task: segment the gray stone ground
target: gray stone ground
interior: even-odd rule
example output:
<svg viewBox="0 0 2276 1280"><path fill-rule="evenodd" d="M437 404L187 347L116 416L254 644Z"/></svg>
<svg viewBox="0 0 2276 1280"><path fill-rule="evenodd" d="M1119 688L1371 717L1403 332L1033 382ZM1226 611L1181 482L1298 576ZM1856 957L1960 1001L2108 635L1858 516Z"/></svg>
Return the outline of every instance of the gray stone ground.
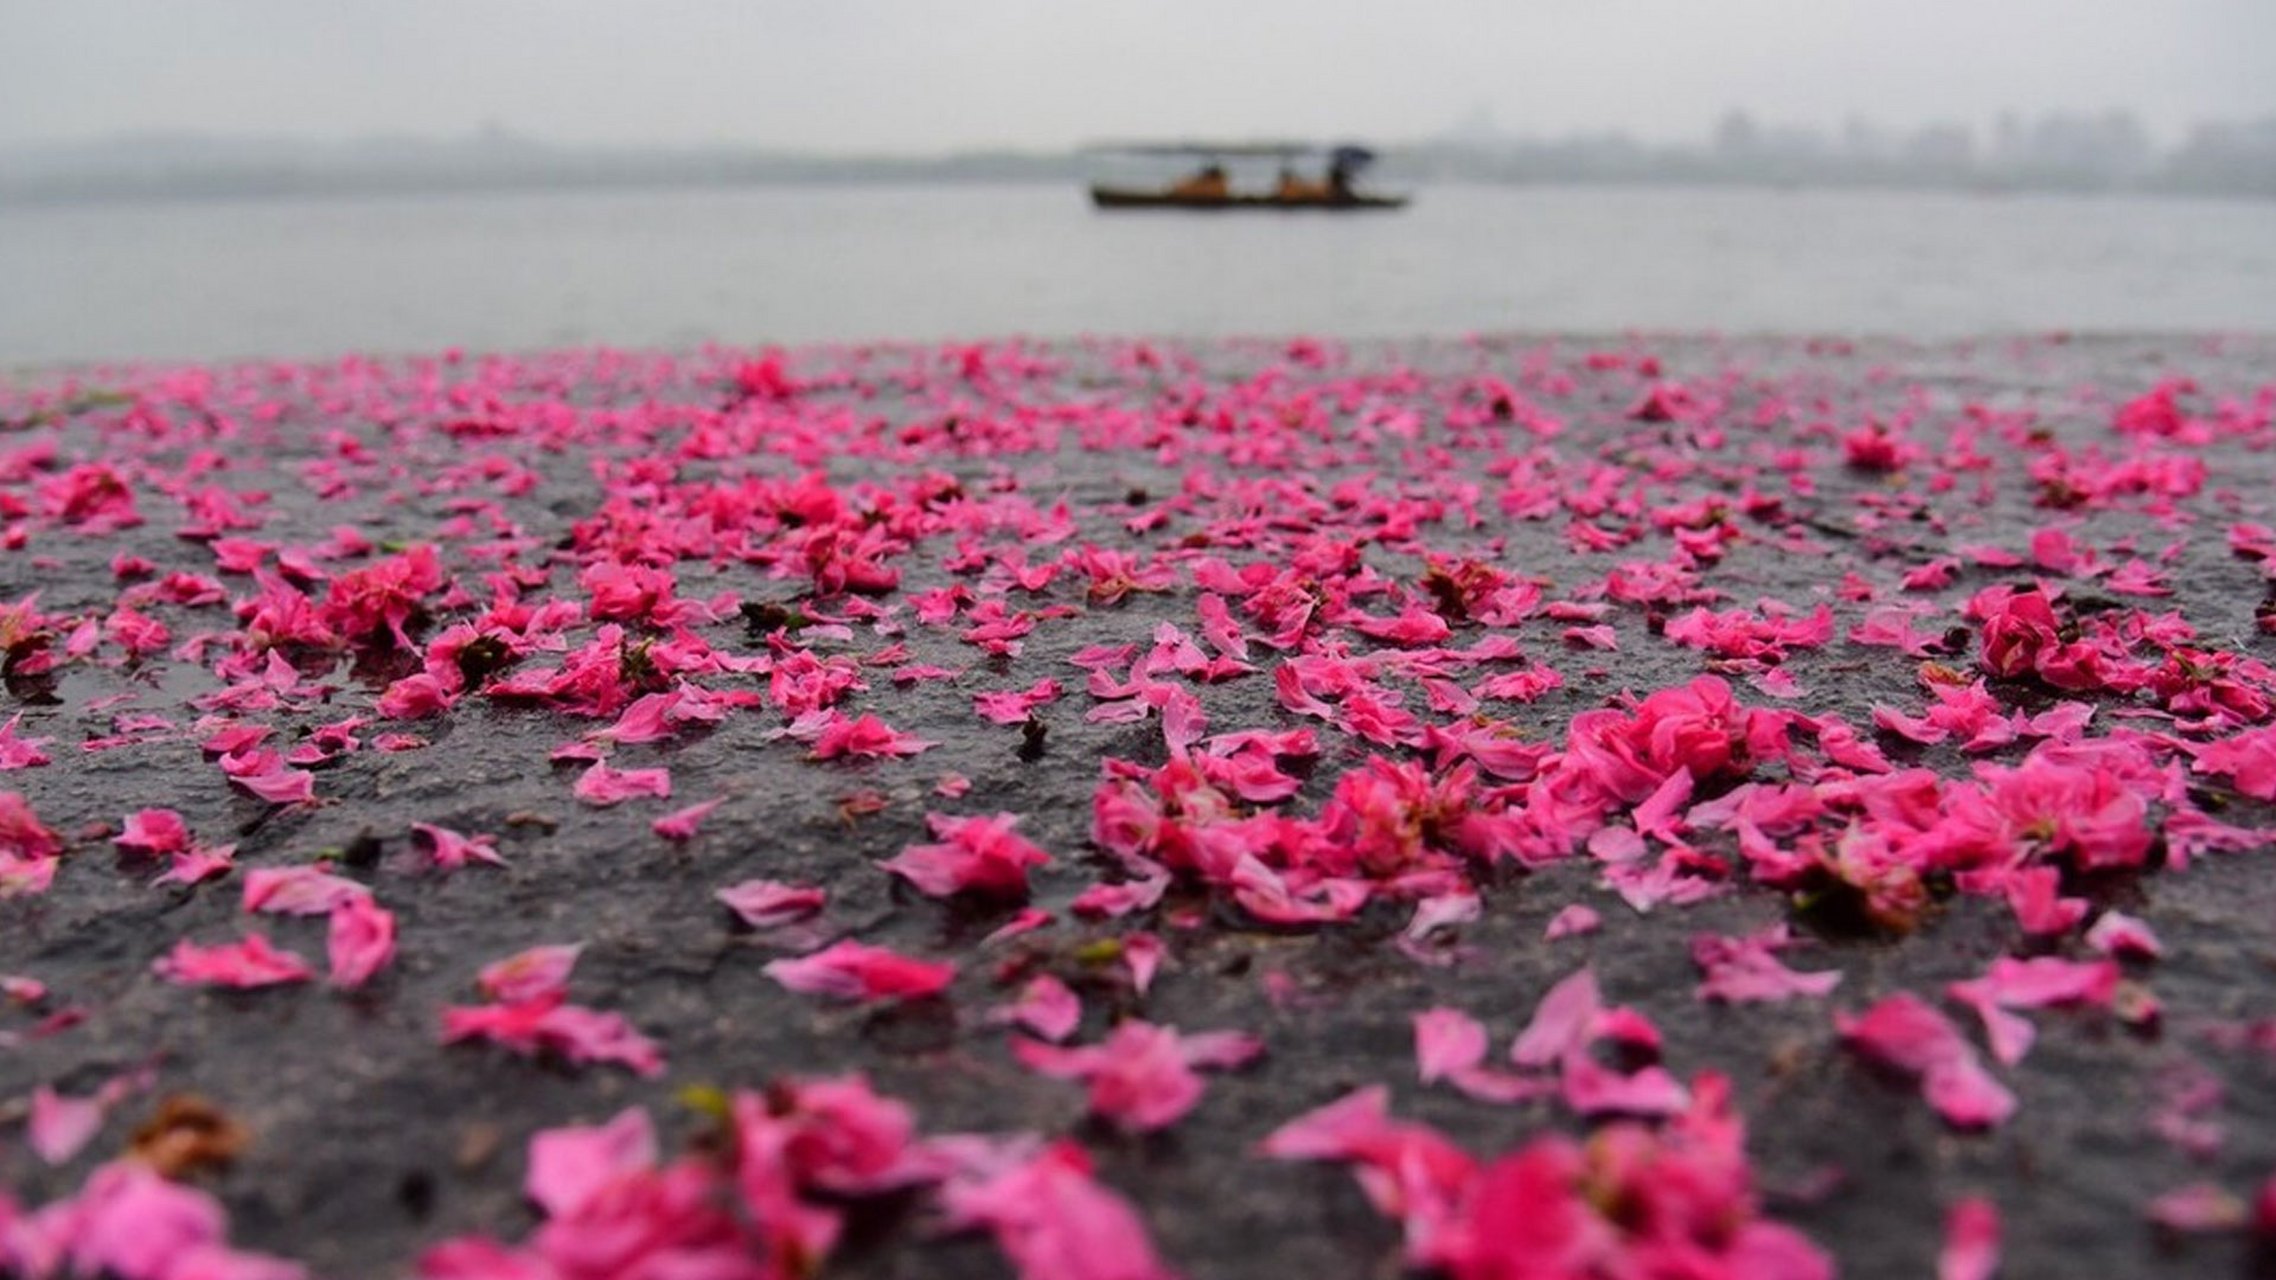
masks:
<svg viewBox="0 0 2276 1280"><path fill-rule="evenodd" d="M1783 901L1761 890L1640 916L1597 886L1586 863L1497 877L1459 965L1426 968L1389 946L1404 913L1378 906L1353 926L1303 933L1260 930L1223 905L1198 929L1163 928L1171 960L1143 1010L1156 1023L1260 1032L1270 1056L1253 1070L1214 1077L1200 1110L1165 1135L1130 1141L1083 1120L1081 1090L1022 1072L979 1013L998 998L975 944L1004 914L935 904L863 865L918 839L934 780L950 769L973 779L958 812L1014 811L1061 865L1037 876L1037 904L1056 908L1087 884L1085 831L1100 758L1161 759L1156 727L1091 726L1067 654L1089 643L1145 640L1158 620L1192 621L1190 589L1037 630L1024 655L955 684L876 688L861 705L942 746L911 761L820 767L755 714L673 746L626 748L619 764L669 763L677 802L729 797L685 849L648 835L655 806L584 807L544 753L588 724L472 703L427 727L433 748L395 756L364 751L319 774L320 808L280 812L228 790L190 741L89 756L68 748L107 725L88 700L135 688L147 708L178 711L193 678L75 670L54 686L10 689L25 733L59 740L53 765L0 777L66 835L153 804L178 808L199 833L233 833L248 867L358 846L404 932L400 962L369 990L345 999L319 985L244 993L186 991L151 977L150 962L178 937L229 938L242 926L234 884L167 891L121 869L103 840L82 839L51 894L0 903L0 972L35 975L90 1016L77 1030L0 1052L0 1101L47 1082L80 1093L121 1069L156 1060L160 1087L210 1096L253 1131L253 1147L218 1183L244 1244L289 1254L336 1278L396 1274L423 1246L475 1228L517 1237L534 1218L517 1193L528 1134L645 1102L675 1135L697 1127L673 1096L688 1084L755 1085L782 1073L859 1070L916 1107L927 1131L1028 1129L1079 1135L1147 1219L1165 1256L1196 1278L1396 1275L1397 1238L1340 1168L1261 1162L1250 1149L1280 1122L1366 1082L1389 1082L1400 1113L1437 1123L1483 1154L1570 1120L1545 1107L1494 1108L1415 1084L1409 1015L1434 1003L1465 1008L1506 1039L1549 984L1588 961L1611 1000L1636 1005L1660 1025L1678 1073L1713 1067L1735 1077L1773 1212L1823 1244L1857 1280L1930 1275L1944 1205L1966 1192L1991 1195L2007 1219L2007 1277L2236 1276L2253 1266L2239 1238L2161 1239L2142 1218L2149 1196L2203 1177L2246 1192L2276 1167L2276 1060L2208 1048L2188 1030L2201 1020L2276 1016L2276 893L2267 850L2107 884L2099 893L2152 923L2169 954L2142 974L2168 1010L2163 1034L2135 1035L2103 1015L2040 1013L2038 1047L2011 1080L2023 1105L2011 1124L1984 1136L1948 1132L1912 1090L1864 1069L1835 1044L1829 1011L1977 974L2014 939L2004 909L1960 898L1903 941L1815 938L1789 960L1846 974L1832 1000L1730 1008L1701 1005L1685 944L1694 931L1743 932L1783 917ZM2036 408L2059 429L2100 430L2109 404L2175 372L2237 398L2276 378L2276 344L2145 338L1826 348L1772 339L1647 341L1677 380L1734 366L1827 388L1855 410L1917 396L1944 413L1969 400ZM471 1000L475 968L527 945L582 940L575 999L628 1014L670 1053L665 1079L546 1066L482 1047L438 1047L438 1009ZM829 925L967 965L951 1000L868 1012L784 992L760 973L771 952L732 927L712 891L760 875L829 885ZM1745 543L1712 579L1735 596L1804 599L1849 567L1881 580L1942 546L1873 559L1849 530L1866 477L1830 473L1815 514L1833 555L1811 559ZM190 564L163 518L115 539L41 539L50 567L0 554L0 600L38 588L49 611L107 607L114 551ZM850 1277L998 1276L1006 1271L985 1241L917 1242L910 1208L868 1208L827 1274ZM2173 608L2266 659L2276 640L2251 628L2260 575L2228 555L2210 518L2176 572ZM1607 670L1514 715L1543 735L1618 688L1653 689L1697 672L1697 654L1653 641L1623 616L1621 651L1559 662ZM1800 705L1864 721L1873 702L1912 699L1910 664L1838 642L1789 664L1810 692ZM2198 1062L2224 1083L2226 1142L2210 1164L2193 1164L2146 1128L2160 1073ZM283 483L265 538L313 538L345 519L376 537L413 538L440 513L434 499L337 509ZM1145 460L1072 454L1018 463L1026 481L1096 504L1170 479ZM973 718L973 689L1019 687L1047 673L1069 680L1040 760L1020 759L1018 733ZM499 834L509 866L440 876L398 874L413 820ZM147 1095L121 1109L85 1157L54 1171L0 1138L0 1183L32 1203L70 1190L151 1105ZM529 458L546 481L512 510L542 540L565 534L596 494L581 457ZM1544 405L1572 422L1570 441L1619 438L1636 382L1607 373ZM1503 368L1531 344L1422 343L1355 350L1354 367ZM1603 570L1567 554L1551 523L1507 526L1512 562L1564 584ZM1285 724L1267 679L1210 687L1213 728ZM2219 456L2215 480L2246 514L2269 505L2270 456ZM2018 544L2041 514L2012 483L1963 539ZM1603 912L1601 933L1544 945L1544 922L1571 901ZM1364 752L1330 737L1302 810ZM1053 933L1062 971L1080 974L1079 943L1117 928L1076 925ZM1056 394L1088 397L1107 375L1080 349ZM917 660L966 665L954 638L912 629ZM1274 348L1232 346L1199 353L1227 372L1272 361ZM279 943L320 955L321 926L266 923ZM884 813L848 821L839 799L867 787L891 798ZM906 561L910 591L946 580L923 553ZM378 686L341 673L334 717ZM1956 771L1957 755L1894 744L1894 753ZM787 587L719 576L758 599ZM2089 527L2104 536L2143 524L2114 516ZM1267 998L1275 973L1298 995Z"/></svg>

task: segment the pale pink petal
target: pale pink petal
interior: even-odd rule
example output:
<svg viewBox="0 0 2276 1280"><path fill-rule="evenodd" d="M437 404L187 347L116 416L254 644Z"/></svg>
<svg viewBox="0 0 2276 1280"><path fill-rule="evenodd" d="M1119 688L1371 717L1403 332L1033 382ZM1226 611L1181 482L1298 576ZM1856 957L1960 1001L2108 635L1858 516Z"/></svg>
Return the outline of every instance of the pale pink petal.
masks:
<svg viewBox="0 0 2276 1280"><path fill-rule="evenodd" d="M565 1127L540 1131L530 1139L524 1191L527 1198L552 1218L570 1218L618 1178L653 1167L658 1157L658 1142L646 1111L633 1106L604 1125Z"/></svg>
<svg viewBox="0 0 2276 1280"><path fill-rule="evenodd" d="M432 865L443 870L454 870L475 862L496 866L505 866L504 859L494 846L495 837L487 834L469 836L432 824L412 823L412 831L428 843Z"/></svg>
<svg viewBox="0 0 2276 1280"><path fill-rule="evenodd" d="M1564 1058L1559 1082L1565 1105L1581 1116L1616 1114L1649 1117L1672 1116L1685 1110L1691 1099L1685 1087L1664 1069L1653 1065L1625 1075L1597 1063L1584 1049L1576 1049Z"/></svg>
<svg viewBox="0 0 2276 1280"><path fill-rule="evenodd" d="M1467 1014L1450 1008L1432 1008L1413 1015L1415 1046L1420 1081L1427 1084L1456 1072L1482 1064L1488 1051L1488 1035L1483 1025Z"/></svg>
<svg viewBox="0 0 2276 1280"><path fill-rule="evenodd" d="M328 957L332 985L352 990L365 984L394 959L396 941L396 918L366 895L349 898L332 911L328 924Z"/></svg>
<svg viewBox="0 0 2276 1280"><path fill-rule="evenodd" d="M694 838L702 821L725 801L725 796L682 808L652 821L651 830L656 836L683 843Z"/></svg>
<svg viewBox="0 0 2276 1280"><path fill-rule="evenodd" d="M1060 1042L1072 1035L1079 1025L1082 1014L1081 1002L1074 992L1056 977L1047 974L1032 979L1024 985L1017 1000L992 1011L989 1019L994 1022L1011 1022L1048 1041Z"/></svg>
<svg viewBox="0 0 2276 1280"><path fill-rule="evenodd" d="M1968 1056L1930 1067L1923 1079L1923 1093L1931 1106L1952 1126L1967 1129L1995 1127L2009 1119L2017 1106L2014 1096L1986 1071L1971 1052Z"/></svg>
<svg viewBox="0 0 2276 1280"><path fill-rule="evenodd" d="M714 896L748 926L755 929L770 929L812 917L824 908L827 895L823 889L766 879L753 879L716 891Z"/></svg>
<svg viewBox="0 0 2276 1280"><path fill-rule="evenodd" d="M219 1203L206 1193L174 1183L139 1163L119 1160L92 1173L77 1199L69 1257L78 1275L113 1274L123 1277L169 1277L183 1257L200 1249L219 1246L224 1238L227 1217Z"/></svg>
<svg viewBox="0 0 2276 1280"><path fill-rule="evenodd" d="M1545 1067L1562 1060L1572 1049L1586 1044L1593 1034L1603 1006L1593 971L1585 966L1553 986L1541 999L1533 1018L1512 1044L1509 1056L1518 1066Z"/></svg>
<svg viewBox="0 0 2276 1280"><path fill-rule="evenodd" d="M1571 904L1557 911L1544 930L1544 939L1551 941L1595 932L1601 925L1600 913L1583 904Z"/></svg>
<svg viewBox="0 0 2276 1280"><path fill-rule="evenodd" d="M370 899L370 890L362 884L331 873L317 865L255 868L246 874L242 898L243 909L250 912L292 915L318 915L330 913L353 899Z"/></svg>
<svg viewBox="0 0 2276 1280"><path fill-rule="evenodd" d="M49 1165L61 1165L68 1162L91 1141L103 1125L106 1109L100 1097L72 1098L61 1095L44 1085L35 1090L31 1099L27 1138L32 1151Z"/></svg>
<svg viewBox="0 0 2276 1280"><path fill-rule="evenodd" d="M1159 938L1150 933L1134 933L1123 936L1121 956L1135 991L1141 996L1146 994L1166 955L1166 948Z"/></svg>
<svg viewBox="0 0 2276 1280"><path fill-rule="evenodd" d="M1745 937L1694 936L1691 943L1692 958L1706 976L1696 992L1699 999L1729 1002L1774 1001L1825 996L1843 979L1839 970L1804 973L1789 969L1772 954L1787 944L1787 930L1781 925Z"/></svg>
<svg viewBox="0 0 2276 1280"><path fill-rule="evenodd" d="M595 760L579 777L572 790L578 799L599 807L607 807L635 797L669 798L672 790L669 770L661 767L619 770L613 768L604 760Z"/></svg>
<svg viewBox="0 0 2276 1280"><path fill-rule="evenodd" d="M2085 935L2088 944L2104 954L2127 959L2154 960L2163 955L2162 946L2155 934L2145 922L2117 911L2105 911Z"/></svg>

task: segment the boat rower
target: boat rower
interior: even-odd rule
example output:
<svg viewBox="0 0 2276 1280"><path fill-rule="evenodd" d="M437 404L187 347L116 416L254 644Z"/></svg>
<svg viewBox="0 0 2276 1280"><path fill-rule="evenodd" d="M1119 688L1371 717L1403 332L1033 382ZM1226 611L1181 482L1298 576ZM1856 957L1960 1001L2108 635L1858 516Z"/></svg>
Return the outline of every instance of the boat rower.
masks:
<svg viewBox="0 0 2276 1280"><path fill-rule="evenodd" d="M1171 194L1181 198L1207 200L1221 200L1229 198L1230 192L1227 174L1223 166L1213 162L1171 187Z"/></svg>

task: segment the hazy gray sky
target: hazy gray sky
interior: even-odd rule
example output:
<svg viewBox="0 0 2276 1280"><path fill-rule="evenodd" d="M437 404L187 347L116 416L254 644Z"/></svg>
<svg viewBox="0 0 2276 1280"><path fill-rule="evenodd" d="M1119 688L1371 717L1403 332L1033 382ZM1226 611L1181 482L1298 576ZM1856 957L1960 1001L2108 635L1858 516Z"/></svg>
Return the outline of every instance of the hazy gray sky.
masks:
<svg viewBox="0 0 2276 1280"><path fill-rule="evenodd" d="M964 0L0 0L0 142L59 140L150 130L310 135L459 134L488 122L556 141L704 143L905 152L985 145L1053 146L1103 136L1351 135L1392 141L1438 132L1479 107L1517 133L1619 128L1655 139L1695 138L1734 105L1771 119L1830 125L1855 112L1893 124L1985 121L2001 109L2132 110L2169 137L2195 118L2276 115L2276 0Z"/></svg>

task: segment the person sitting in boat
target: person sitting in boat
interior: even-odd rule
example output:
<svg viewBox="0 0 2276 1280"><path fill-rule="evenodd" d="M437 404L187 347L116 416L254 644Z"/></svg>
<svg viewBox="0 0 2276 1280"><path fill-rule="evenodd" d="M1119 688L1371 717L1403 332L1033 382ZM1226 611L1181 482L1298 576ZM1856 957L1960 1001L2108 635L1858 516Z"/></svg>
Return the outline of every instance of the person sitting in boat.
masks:
<svg viewBox="0 0 2276 1280"><path fill-rule="evenodd" d="M1347 201L1353 198L1352 178L1355 165L1340 153L1332 161L1327 172L1326 189L1323 194L1324 198L1333 201Z"/></svg>
<svg viewBox="0 0 2276 1280"><path fill-rule="evenodd" d="M1274 193L1276 199L1287 202L1319 201L1328 198L1328 190L1324 185L1308 181L1299 176L1293 167L1282 166Z"/></svg>
<svg viewBox="0 0 2276 1280"><path fill-rule="evenodd" d="M1181 198L1205 200L1222 200L1229 197L1229 183L1226 171L1221 164L1212 163L1172 186L1170 194Z"/></svg>

